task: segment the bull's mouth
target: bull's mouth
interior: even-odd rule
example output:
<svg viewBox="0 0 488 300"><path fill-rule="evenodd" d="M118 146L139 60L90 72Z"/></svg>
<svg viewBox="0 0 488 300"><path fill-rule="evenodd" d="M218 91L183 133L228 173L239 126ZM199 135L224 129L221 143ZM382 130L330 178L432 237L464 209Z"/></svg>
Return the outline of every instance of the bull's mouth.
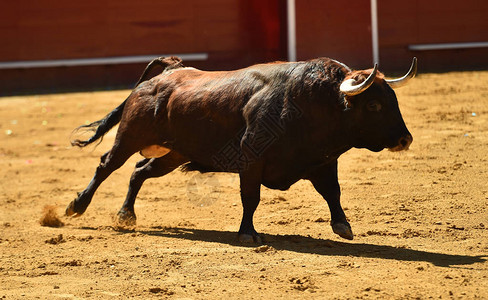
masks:
<svg viewBox="0 0 488 300"><path fill-rule="evenodd" d="M411 135L407 135L399 139L399 140L396 146L393 147L389 147L388 150L393 152L404 151L408 150L409 148L409 147L413 141L413 139Z"/></svg>
<svg viewBox="0 0 488 300"><path fill-rule="evenodd" d="M390 140L390 142L385 143L381 145L380 143L376 144L369 144L358 146L354 146L357 148L365 148L373 152L379 152L386 148L390 151L395 152L403 151L408 150L413 140L412 135L408 134L404 136L395 141L395 139Z"/></svg>
<svg viewBox="0 0 488 300"><path fill-rule="evenodd" d="M400 145L397 146L392 148L388 148L388 150L392 152L396 152L408 150L409 147L407 146L408 147L403 147Z"/></svg>

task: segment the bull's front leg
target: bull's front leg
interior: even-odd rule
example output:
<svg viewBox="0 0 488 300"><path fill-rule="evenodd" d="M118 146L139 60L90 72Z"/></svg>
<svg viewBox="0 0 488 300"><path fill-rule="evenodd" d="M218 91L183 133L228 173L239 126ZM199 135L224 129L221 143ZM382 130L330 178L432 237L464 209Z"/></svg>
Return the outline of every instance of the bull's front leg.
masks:
<svg viewBox="0 0 488 300"><path fill-rule="evenodd" d="M259 165L253 165L248 169L240 173L240 191L243 208L243 216L238 234L238 238L241 243L255 243L260 244L262 243L262 239L255 229L253 223L253 215L260 201L260 194L262 170Z"/></svg>
<svg viewBox="0 0 488 300"><path fill-rule="evenodd" d="M334 232L343 238L351 240L353 239L353 235L351 227L347 220L340 203L340 195L341 195L337 172L337 160L321 167L310 174L308 179L311 181L315 188L324 198L327 202L331 213L331 225Z"/></svg>

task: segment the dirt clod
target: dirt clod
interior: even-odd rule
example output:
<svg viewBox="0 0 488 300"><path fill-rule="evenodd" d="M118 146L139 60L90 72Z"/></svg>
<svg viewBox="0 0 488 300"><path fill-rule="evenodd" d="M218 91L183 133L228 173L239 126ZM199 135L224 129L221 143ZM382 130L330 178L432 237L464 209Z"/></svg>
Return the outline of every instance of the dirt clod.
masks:
<svg viewBox="0 0 488 300"><path fill-rule="evenodd" d="M62 234L60 234L55 237L49 239L44 242L46 243L56 245L60 243L63 243L67 241L64 239Z"/></svg>
<svg viewBox="0 0 488 300"><path fill-rule="evenodd" d="M257 247L252 250L257 253L261 253L276 250L271 246L267 245L264 245Z"/></svg>
<svg viewBox="0 0 488 300"><path fill-rule="evenodd" d="M154 288L149 288L149 292L151 293L158 294L163 294L169 296L174 295L174 292L168 289L169 288L152 287Z"/></svg>

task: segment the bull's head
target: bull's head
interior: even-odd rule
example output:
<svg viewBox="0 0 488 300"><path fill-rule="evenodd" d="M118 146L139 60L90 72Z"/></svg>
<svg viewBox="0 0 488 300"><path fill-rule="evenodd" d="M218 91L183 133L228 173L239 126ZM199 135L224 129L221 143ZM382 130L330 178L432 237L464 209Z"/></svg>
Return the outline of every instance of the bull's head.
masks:
<svg viewBox="0 0 488 300"><path fill-rule="evenodd" d="M385 80L383 75L377 69L377 64L373 69L367 70L350 72L340 86L340 91L345 95L344 99L349 108L347 113L353 115L352 126L354 141L354 147L361 148L366 148L372 151L380 151L385 148L387 148L392 151L399 151L408 149L413 139L404 122L398 106L398 102L395 93L392 88L396 88L404 85L417 74L417 59L414 57L410 69L405 76L397 79L389 80Z"/></svg>

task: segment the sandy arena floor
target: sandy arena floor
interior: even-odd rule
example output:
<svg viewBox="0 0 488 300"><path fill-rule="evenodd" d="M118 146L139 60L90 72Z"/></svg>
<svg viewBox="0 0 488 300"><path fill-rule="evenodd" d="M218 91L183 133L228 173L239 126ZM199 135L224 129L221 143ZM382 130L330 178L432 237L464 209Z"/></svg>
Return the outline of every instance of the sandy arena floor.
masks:
<svg viewBox="0 0 488 300"><path fill-rule="evenodd" d="M377 298L425 299L430 298L488 298L488 110L488 72L460 72L443 74L422 74L408 86L397 90L403 116L414 138L411 149L403 153L351 150L340 158L339 176L342 188L342 201L356 237L352 242L341 239L330 231L328 207L309 182L300 181L285 192L262 189L262 200L255 217L255 225L267 240L266 246L242 247L236 240L241 213L237 175L227 174L206 174L174 172L162 178L147 180L136 203L138 222L136 228L119 228L112 219L122 204L133 167L140 157L136 155L101 185L85 215L75 219L63 216L65 207L89 182L102 154L110 148L116 132L112 130L98 147L80 150L69 145L70 132L78 125L99 119L123 101L129 91L99 92L0 98L0 298L12 299L105 298L243 299L308 298L324 299ZM58 228L41 226L39 222L45 205L52 205L64 224Z"/></svg>

